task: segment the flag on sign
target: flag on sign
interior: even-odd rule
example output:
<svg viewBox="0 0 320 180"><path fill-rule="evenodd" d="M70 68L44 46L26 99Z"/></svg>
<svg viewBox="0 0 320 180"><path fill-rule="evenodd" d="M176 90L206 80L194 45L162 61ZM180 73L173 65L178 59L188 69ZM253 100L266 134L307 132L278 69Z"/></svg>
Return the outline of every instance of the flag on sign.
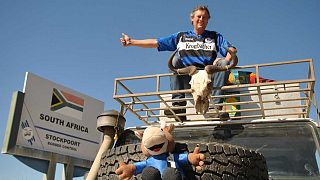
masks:
<svg viewBox="0 0 320 180"><path fill-rule="evenodd" d="M50 109L55 112L68 116L81 120L82 120L82 116L84 105L84 99L80 97L74 95L65 91L59 90L55 88L53 88L52 96L51 105Z"/></svg>

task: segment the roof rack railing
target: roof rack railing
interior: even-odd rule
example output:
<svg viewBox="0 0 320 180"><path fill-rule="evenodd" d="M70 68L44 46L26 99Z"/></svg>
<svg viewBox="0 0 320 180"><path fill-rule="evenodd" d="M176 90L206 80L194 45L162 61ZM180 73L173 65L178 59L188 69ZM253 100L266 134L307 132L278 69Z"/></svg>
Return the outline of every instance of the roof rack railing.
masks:
<svg viewBox="0 0 320 180"><path fill-rule="evenodd" d="M227 92L225 95L217 96L213 96L210 98L223 98L230 99L235 98L241 99L237 101L226 101L218 105L225 107L224 111L234 115L231 120L257 119L258 118L288 118L292 117L309 118L311 110L314 109L319 126L319 114L316 96L314 91L315 83L315 74L312 59L304 59L290 61L260 64L241 66L237 66L235 70L252 69L256 76L256 83L250 84L237 84L220 87ZM178 121L180 116L186 116L193 121L197 121L220 120L214 118L206 117L195 113L191 97L187 97L183 99L171 100L171 95L175 93L191 93L191 89L179 90L170 90L168 84L162 83L168 81L169 77L177 75L172 73L160 74L120 78L116 78L114 82L114 91L113 98L120 103L120 112L124 115L127 110L131 111L137 118L147 124L151 124L160 120L175 121L174 118L169 118L162 112L167 109L173 112L173 115ZM261 68L268 67L276 67L282 65L298 64L299 63L306 64L307 69L305 74L306 78L283 80L278 80L271 82L260 82ZM175 114L173 110L178 108L170 106L175 101L186 101L190 102L185 106L179 108L186 109L186 113ZM147 83L138 84L142 80L148 80ZM137 86L140 90L136 91ZM150 90L145 87L151 87Z"/></svg>

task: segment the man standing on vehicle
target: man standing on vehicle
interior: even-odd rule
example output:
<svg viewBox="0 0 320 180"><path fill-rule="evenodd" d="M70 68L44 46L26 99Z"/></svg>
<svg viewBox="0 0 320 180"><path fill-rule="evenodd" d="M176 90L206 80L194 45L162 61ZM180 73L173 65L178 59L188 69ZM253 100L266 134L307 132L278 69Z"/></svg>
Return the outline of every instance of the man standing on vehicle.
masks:
<svg viewBox="0 0 320 180"><path fill-rule="evenodd" d="M122 37L120 40L123 46L135 46L147 48L156 48L160 51L177 51L172 63L175 68L181 68L193 65L199 68L204 68L206 65L215 64L219 66L227 66L230 62L232 55L228 53L227 49L235 55L237 51L222 35L214 31L210 31L206 30L207 25L210 18L210 14L208 8L205 6L198 6L192 10L190 17L191 22L193 26L193 30L184 32L179 32L163 38L153 39L146 39L140 40L132 39L126 34L122 33ZM177 76L171 76L171 89L174 90L190 89L190 85L189 82L191 77L188 75L179 75ZM225 86L229 73L228 71L222 71L214 74L212 79L214 88ZM179 94L173 94L171 99L180 99L185 97L184 92ZM186 106L186 101L177 101L172 103L175 106ZM214 90L212 95L216 96L224 94L223 93L222 89ZM224 118L229 118L229 113L220 113L215 116L217 117ZM214 98L214 104L222 103L223 99L221 98ZM215 62L218 52L225 58ZM174 111L177 113L185 113L185 109L179 109ZM221 111L223 106L215 106L214 109ZM180 116L182 120L186 120L186 117ZM169 115L170 111L165 112L165 114Z"/></svg>

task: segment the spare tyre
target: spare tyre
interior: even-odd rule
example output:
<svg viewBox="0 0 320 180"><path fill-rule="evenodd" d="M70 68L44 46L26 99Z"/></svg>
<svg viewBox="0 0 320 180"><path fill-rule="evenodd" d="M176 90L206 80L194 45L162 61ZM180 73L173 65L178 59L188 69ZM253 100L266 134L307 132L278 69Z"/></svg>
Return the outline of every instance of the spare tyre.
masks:
<svg viewBox="0 0 320 180"><path fill-rule="evenodd" d="M268 180L268 174L266 161L263 155L253 150L250 150L239 146L227 144L213 143L204 144L190 143L176 143L176 152L193 152L194 148L198 145L201 153L205 154L205 165L202 171L196 172L194 167L184 168L184 172L190 180L196 179L207 180L228 180L232 179L239 180ZM98 177L99 180L119 180L118 176L115 174L115 170L119 167L119 162L122 161L126 163L133 163L145 160L147 157L142 152L139 144L130 144L110 149L104 154L102 156ZM141 179L140 175L133 177L133 179ZM168 161L172 161L172 156L169 156Z"/></svg>

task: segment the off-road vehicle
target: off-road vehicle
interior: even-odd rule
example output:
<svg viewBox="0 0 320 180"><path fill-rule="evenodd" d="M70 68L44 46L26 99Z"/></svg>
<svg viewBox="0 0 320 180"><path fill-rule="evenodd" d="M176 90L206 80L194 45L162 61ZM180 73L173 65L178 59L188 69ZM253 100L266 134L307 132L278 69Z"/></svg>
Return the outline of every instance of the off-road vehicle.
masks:
<svg viewBox="0 0 320 180"><path fill-rule="evenodd" d="M120 115L125 117L127 111L132 112L131 117L127 119L127 123L135 122L134 116L145 124L127 128L123 130L115 128L119 135L114 147L103 154L97 179L119 179L115 173L120 161L127 163L132 163L146 159L140 148L140 140L134 135L134 131L142 131L150 125L159 126L159 121L164 121L175 124L175 129L173 133L176 142L176 151L192 151L199 143L201 151L206 155L204 170L198 172L193 169L185 169L188 179L294 179L320 179L319 112L314 90L315 84L315 77L312 59L299 60L243 66L239 66L232 70L228 80L233 84L220 88L227 92L222 96L225 100L220 105L224 107L222 111L229 113L230 119L222 121L218 118L214 118L210 115L220 112L210 111L204 115L195 113L192 96L181 99L188 102L186 106L176 107L171 106L172 101L171 95L178 92L191 93L190 89L175 91L168 90L168 76L177 75L172 73L122 78L115 78L114 99L120 103ZM299 72L291 71L293 74L281 74L281 69L295 67ZM186 113L175 114L177 108L186 108ZM174 114L169 117L164 114L165 109L170 111ZM181 122L180 116L186 116L188 120ZM270 67L269 71L262 71ZM140 179L139 175L134 179Z"/></svg>

